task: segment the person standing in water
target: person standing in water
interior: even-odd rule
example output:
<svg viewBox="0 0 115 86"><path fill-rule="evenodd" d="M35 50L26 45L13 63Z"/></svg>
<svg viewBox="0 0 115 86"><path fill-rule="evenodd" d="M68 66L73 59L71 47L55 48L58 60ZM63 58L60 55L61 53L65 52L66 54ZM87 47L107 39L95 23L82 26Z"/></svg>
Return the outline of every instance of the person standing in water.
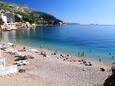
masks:
<svg viewBox="0 0 115 86"><path fill-rule="evenodd" d="M103 61L101 59L101 58L99 58L99 62Z"/></svg>

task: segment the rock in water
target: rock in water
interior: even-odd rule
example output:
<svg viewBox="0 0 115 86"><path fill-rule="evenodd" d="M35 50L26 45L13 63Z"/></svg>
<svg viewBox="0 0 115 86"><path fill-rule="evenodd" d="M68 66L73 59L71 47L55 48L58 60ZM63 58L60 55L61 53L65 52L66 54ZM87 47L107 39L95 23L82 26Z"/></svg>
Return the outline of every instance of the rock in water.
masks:
<svg viewBox="0 0 115 86"><path fill-rule="evenodd" d="M105 81L104 85L102 86L115 86L115 66L114 66L110 69L112 69L112 75L108 77Z"/></svg>

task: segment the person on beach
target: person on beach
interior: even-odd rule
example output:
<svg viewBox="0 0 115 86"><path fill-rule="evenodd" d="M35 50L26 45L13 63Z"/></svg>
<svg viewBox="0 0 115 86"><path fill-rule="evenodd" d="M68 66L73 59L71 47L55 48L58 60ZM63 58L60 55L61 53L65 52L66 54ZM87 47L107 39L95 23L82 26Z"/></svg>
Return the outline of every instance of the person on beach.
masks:
<svg viewBox="0 0 115 86"><path fill-rule="evenodd" d="M23 47L23 51L26 51L26 47Z"/></svg>
<svg viewBox="0 0 115 86"><path fill-rule="evenodd" d="M46 52L41 52L41 54L43 57L47 57Z"/></svg>
<svg viewBox="0 0 115 86"><path fill-rule="evenodd" d="M114 60L114 56L112 56L112 60Z"/></svg>
<svg viewBox="0 0 115 86"><path fill-rule="evenodd" d="M50 54L52 55L56 55L56 52L52 53Z"/></svg>
<svg viewBox="0 0 115 86"><path fill-rule="evenodd" d="M43 48L42 44L41 46L40 44L40 48Z"/></svg>
<svg viewBox="0 0 115 86"><path fill-rule="evenodd" d="M109 55L111 55L111 52L109 52Z"/></svg>
<svg viewBox="0 0 115 86"><path fill-rule="evenodd" d="M68 57L71 55L67 54Z"/></svg>
<svg viewBox="0 0 115 86"><path fill-rule="evenodd" d="M101 58L99 58L99 62L103 61L101 59Z"/></svg>
<svg viewBox="0 0 115 86"><path fill-rule="evenodd" d="M78 57L80 57L80 52L78 52Z"/></svg>
<svg viewBox="0 0 115 86"><path fill-rule="evenodd" d="M81 54L81 57L84 57L85 55L84 50Z"/></svg>
<svg viewBox="0 0 115 86"><path fill-rule="evenodd" d="M12 47L15 48L15 45L13 43Z"/></svg>

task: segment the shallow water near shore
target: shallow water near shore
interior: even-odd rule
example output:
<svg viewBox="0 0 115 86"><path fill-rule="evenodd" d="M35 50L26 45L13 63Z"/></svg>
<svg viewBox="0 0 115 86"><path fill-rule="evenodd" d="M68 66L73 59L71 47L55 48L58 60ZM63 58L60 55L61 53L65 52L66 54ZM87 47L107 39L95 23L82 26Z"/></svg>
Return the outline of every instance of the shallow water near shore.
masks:
<svg viewBox="0 0 115 86"><path fill-rule="evenodd" d="M15 41L18 43L34 47L36 48L41 47L61 52L70 54L75 55L77 56L79 52L84 52L86 57L93 58L93 59L97 59L101 58L103 62L110 63L115 62L115 26L109 25L110 26L104 25L64 25L60 26L43 26L37 27L33 29L15 30L8 32L0 32L0 40L3 41L11 41L9 42Z"/></svg>

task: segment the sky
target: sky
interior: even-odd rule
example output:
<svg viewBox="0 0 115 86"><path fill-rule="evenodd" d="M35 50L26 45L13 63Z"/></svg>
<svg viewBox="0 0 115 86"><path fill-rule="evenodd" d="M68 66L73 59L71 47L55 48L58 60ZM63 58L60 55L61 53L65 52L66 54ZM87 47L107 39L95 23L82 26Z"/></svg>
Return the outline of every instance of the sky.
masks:
<svg viewBox="0 0 115 86"><path fill-rule="evenodd" d="M115 24L115 0L3 0L1 1L6 1L11 2L24 4L31 8L51 14L60 19L66 22L79 23L84 24L88 24L92 23L97 24Z"/></svg>

